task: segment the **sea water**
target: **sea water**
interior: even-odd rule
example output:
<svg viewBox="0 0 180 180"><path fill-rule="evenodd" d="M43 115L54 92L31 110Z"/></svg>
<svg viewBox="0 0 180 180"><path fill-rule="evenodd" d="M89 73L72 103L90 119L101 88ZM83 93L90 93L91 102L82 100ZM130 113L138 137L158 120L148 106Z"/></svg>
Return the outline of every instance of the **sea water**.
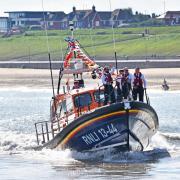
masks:
<svg viewBox="0 0 180 180"><path fill-rule="evenodd" d="M22 88L16 89L0 89L0 180L34 180L79 179L164 179L179 179L180 175L180 91L150 91L148 92L151 102L159 117L159 128L158 132L153 138L149 149L145 152L113 153L115 152L109 150L93 153L83 153L73 152L69 150L60 151L45 149L38 151L32 149L37 145L36 140L34 123L40 121L49 120L50 101L52 94L52 90L41 89L39 90Z"/></svg>

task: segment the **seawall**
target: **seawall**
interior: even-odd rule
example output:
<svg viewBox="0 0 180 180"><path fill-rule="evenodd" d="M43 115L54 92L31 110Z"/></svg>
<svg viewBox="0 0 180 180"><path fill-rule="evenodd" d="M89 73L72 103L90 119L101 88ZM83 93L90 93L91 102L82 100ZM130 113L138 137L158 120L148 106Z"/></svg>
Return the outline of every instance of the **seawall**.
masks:
<svg viewBox="0 0 180 180"><path fill-rule="evenodd" d="M143 68L180 68L180 59L175 59L171 60L125 60L118 60L118 68L128 67L129 68L134 68L138 66L138 67ZM0 68L17 68L36 69L48 69L49 67L49 62L47 61L30 61L32 62L26 61L1 61L0 64ZM100 66L111 65L115 66L115 60L100 60L96 61ZM62 62L52 62L52 68L55 69L59 69L62 64Z"/></svg>

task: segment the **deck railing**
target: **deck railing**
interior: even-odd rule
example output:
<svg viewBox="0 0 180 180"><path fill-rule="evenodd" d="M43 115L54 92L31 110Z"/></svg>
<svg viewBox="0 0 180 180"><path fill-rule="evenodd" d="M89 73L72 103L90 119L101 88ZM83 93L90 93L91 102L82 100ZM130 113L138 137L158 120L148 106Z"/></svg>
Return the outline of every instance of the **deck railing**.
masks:
<svg viewBox="0 0 180 180"><path fill-rule="evenodd" d="M58 134L67 124L67 121L66 123L64 116L63 118L57 119L57 118L53 121L54 120L48 121L43 121L35 123L35 127L37 143L38 145L43 144L53 139L57 133Z"/></svg>

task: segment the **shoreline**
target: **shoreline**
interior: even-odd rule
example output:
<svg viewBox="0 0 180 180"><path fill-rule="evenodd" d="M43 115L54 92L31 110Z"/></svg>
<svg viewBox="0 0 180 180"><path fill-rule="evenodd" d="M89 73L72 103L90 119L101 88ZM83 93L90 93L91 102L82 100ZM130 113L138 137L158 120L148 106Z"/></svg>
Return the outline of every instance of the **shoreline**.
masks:
<svg viewBox="0 0 180 180"><path fill-rule="evenodd" d="M36 89L51 89L51 84L50 71L46 69L28 69L8 68L0 68L0 87L3 88L20 88L22 87ZM164 79L165 78L167 82L170 87L170 90L180 90L180 68L152 68L148 69L141 69L141 71L145 76L147 80L148 85L147 88L150 89L160 89ZM101 82L99 79L93 80L90 75L92 73L88 73L84 75L84 77L85 83L92 84L101 84ZM57 88L58 80L58 70L53 70L53 74L54 80L55 89ZM63 78L62 85L65 84L65 79L67 78ZM129 69L130 73L133 73L134 71L133 69ZM69 77L71 83L73 81L73 77Z"/></svg>

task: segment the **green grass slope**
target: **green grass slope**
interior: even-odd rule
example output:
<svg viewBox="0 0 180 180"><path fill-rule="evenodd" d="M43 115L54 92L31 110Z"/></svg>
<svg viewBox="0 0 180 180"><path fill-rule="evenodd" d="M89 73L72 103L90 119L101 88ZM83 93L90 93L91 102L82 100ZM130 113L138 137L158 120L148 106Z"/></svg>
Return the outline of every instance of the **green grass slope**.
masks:
<svg viewBox="0 0 180 180"><path fill-rule="evenodd" d="M115 46L114 50L112 29L89 29L77 30L74 32L75 36L90 54L98 58L109 58L113 57L115 49L119 58L120 57L123 58L131 57L162 56L173 56L175 57L180 55L180 26L175 26L173 27L148 27L149 34L143 36L143 34L147 28L118 28L114 29ZM45 31L27 31L25 34L21 35L12 36L7 38L0 38L0 60L11 60L15 59L20 60L47 60L47 44L48 44L51 54L53 60L57 60L62 58L67 48L67 44L63 39L71 34L70 30L62 31L56 31L50 30L47 37Z"/></svg>

